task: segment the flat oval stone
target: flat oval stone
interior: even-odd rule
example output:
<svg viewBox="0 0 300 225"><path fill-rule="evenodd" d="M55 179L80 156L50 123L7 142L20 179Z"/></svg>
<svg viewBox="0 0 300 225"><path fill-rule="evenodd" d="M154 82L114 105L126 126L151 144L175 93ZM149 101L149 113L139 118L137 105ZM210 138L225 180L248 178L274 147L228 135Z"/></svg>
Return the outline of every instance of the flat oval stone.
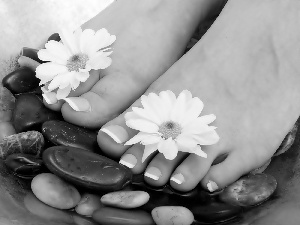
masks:
<svg viewBox="0 0 300 225"><path fill-rule="evenodd" d="M0 141L1 141L8 136L15 134L16 134L16 132L11 122L0 122Z"/></svg>
<svg viewBox="0 0 300 225"><path fill-rule="evenodd" d="M195 220L201 223L218 223L230 221L240 215L242 211L242 208L238 206L235 206L215 201L211 201L204 204L200 202L188 208L192 211L192 212L195 218Z"/></svg>
<svg viewBox="0 0 300 225"><path fill-rule="evenodd" d="M35 72L29 68L27 67L21 67L5 76L2 81L3 86L7 88L7 89L11 91L11 93L16 94L25 93L30 91L38 87L39 85L40 80L35 76Z"/></svg>
<svg viewBox="0 0 300 225"><path fill-rule="evenodd" d="M143 191L117 191L115 192L107 193L101 197L101 201L104 205L116 207L121 208L136 208L141 206L147 203L150 197L148 193Z"/></svg>
<svg viewBox="0 0 300 225"><path fill-rule="evenodd" d="M63 121L53 120L50 121L46 121L42 126L42 132L45 138L53 144L58 145L74 147L84 149L89 151L93 151L98 152L100 151L97 141L97 132L81 127Z"/></svg>
<svg viewBox="0 0 300 225"><path fill-rule="evenodd" d="M52 36L51 34L47 40L48 41L53 40L59 42L61 39L58 33L53 33Z"/></svg>
<svg viewBox="0 0 300 225"><path fill-rule="evenodd" d="M11 92L6 88L1 85L0 86L0 121L3 122L7 122L11 121L12 117L12 112L15 107L15 98Z"/></svg>
<svg viewBox="0 0 300 225"><path fill-rule="evenodd" d="M42 173L33 178L31 183L31 187L32 191L37 198L44 203L55 208L62 209L70 209L76 206L80 202L81 197L77 189L60 178L53 174L49 173Z"/></svg>
<svg viewBox="0 0 300 225"><path fill-rule="evenodd" d="M84 194L83 194L80 201L76 207L75 210L78 214L85 216L91 216L94 211L102 207L103 206L100 200L100 197L96 195L87 193L86 193Z"/></svg>
<svg viewBox="0 0 300 225"><path fill-rule="evenodd" d="M39 50L31 48L25 47L24 46L21 50L20 55L28 57L40 63L42 63L45 61L40 60L37 53L38 53Z"/></svg>
<svg viewBox="0 0 300 225"><path fill-rule="evenodd" d="M184 207L178 206L163 206L155 208L154 208L151 213L153 219L157 225L189 225L193 223L194 219L192 212L188 209Z"/></svg>
<svg viewBox="0 0 300 225"><path fill-rule="evenodd" d="M277 181L273 176L265 174L257 174L253 175L251 174L241 178L237 181L225 188L224 190L220 195L220 199L223 201L233 205L246 206L252 206L260 204L265 201L273 194L276 189L277 185Z"/></svg>
<svg viewBox="0 0 300 225"><path fill-rule="evenodd" d="M66 211L57 209L50 206L44 203L37 198L32 192L28 192L28 193L24 198L24 204L27 210L34 215L35 215L46 220L47 221L55 222L61 224L73 224L73 218L71 214Z"/></svg>
<svg viewBox="0 0 300 225"><path fill-rule="evenodd" d="M52 111L44 106L41 96L33 94L22 94L17 96L17 99L15 104L15 108L13 112L12 121L13 125L15 128L17 133L26 131L30 130L34 130L41 131L41 127L44 122L51 120L62 119L62 117L60 113Z"/></svg>
<svg viewBox="0 0 300 225"><path fill-rule="evenodd" d="M101 155L78 148L61 146L54 146L45 150L43 154L43 159L45 164L51 172L78 186L95 191L115 191L120 190L130 183L132 178L132 173L128 168L108 158Z"/></svg>
<svg viewBox="0 0 300 225"><path fill-rule="evenodd" d="M104 207L99 209L94 212L92 216L95 221L101 224L118 225L153 225L155 224L150 214L144 211L140 210L130 210L120 209L108 207Z"/></svg>
<svg viewBox="0 0 300 225"><path fill-rule="evenodd" d="M0 143L0 157L1 159L5 159L8 155L16 153L23 153L38 156L40 155L45 143L44 140L43 136L40 132L36 131L28 131L26 132L19 133L17 134L11 135L3 139Z"/></svg>
<svg viewBox="0 0 300 225"><path fill-rule="evenodd" d="M20 154L13 154L8 156L5 161L4 160L6 166L17 176L23 178L31 179L32 178L38 174L43 170L43 162L41 158L38 158L32 155L19 153Z"/></svg>

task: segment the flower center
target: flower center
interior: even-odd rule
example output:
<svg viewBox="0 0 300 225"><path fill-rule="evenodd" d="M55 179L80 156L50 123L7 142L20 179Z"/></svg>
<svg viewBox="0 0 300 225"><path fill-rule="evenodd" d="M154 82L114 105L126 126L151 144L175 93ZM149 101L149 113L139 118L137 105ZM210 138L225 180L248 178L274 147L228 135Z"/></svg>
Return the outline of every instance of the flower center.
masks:
<svg viewBox="0 0 300 225"><path fill-rule="evenodd" d="M161 133L163 138L166 139L170 138L174 139L180 134L182 129L180 125L177 123L172 121L169 121L162 123L159 128L159 132Z"/></svg>
<svg viewBox="0 0 300 225"><path fill-rule="evenodd" d="M84 69L86 65L86 63L89 59L87 55L85 54L76 54L72 56L68 59L66 66L68 68L69 72L74 71L79 72L79 69Z"/></svg>

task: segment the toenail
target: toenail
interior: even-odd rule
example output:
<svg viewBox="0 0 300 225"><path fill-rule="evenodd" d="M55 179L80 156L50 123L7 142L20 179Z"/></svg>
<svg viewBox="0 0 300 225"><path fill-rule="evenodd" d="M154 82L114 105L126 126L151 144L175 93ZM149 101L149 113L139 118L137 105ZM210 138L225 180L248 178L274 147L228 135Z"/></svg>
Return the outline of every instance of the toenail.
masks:
<svg viewBox="0 0 300 225"><path fill-rule="evenodd" d="M101 128L100 131L104 132L105 133L112 138L115 142L119 144L125 142L129 139L129 136L126 130L122 127L118 125L111 125L113 126L109 126Z"/></svg>
<svg viewBox="0 0 300 225"><path fill-rule="evenodd" d="M82 97L67 97L69 98L64 98L64 99L70 106L73 110L83 112L89 112L91 111L91 107L87 99L86 99Z"/></svg>
<svg viewBox="0 0 300 225"><path fill-rule="evenodd" d="M162 174L160 170L158 168L154 167L149 167L144 174L144 176L148 177L154 180L158 180L161 176Z"/></svg>
<svg viewBox="0 0 300 225"><path fill-rule="evenodd" d="M210 192L214 192L215 191L219 188L217 184L213 181L209 180L207 184L207 187Z"/></svg>
<svg viewBox="0 0 300 225"><path fill-rule="evenodd" d="M184 176L180 173L177 174L172 176L170 180L173 181L178 184L182 184L185 180Z"/></svg>
<svg viewBox="0 0 300 225"><path fill-rule="evenodd" d="M42 94L43 97L46 102L46 103L50 105L51 104L55 104L57 101L56 94L54 92L50 92L48 93Z"/></svg>
<svg viewBox="0 0 300 225"><path fill-rule="evenodd" d="M123 155L119 162L121 164L128 167L128 168L132 168L136 165L137 161L136 157L134 155L130 154L127 154Z"/></svg>

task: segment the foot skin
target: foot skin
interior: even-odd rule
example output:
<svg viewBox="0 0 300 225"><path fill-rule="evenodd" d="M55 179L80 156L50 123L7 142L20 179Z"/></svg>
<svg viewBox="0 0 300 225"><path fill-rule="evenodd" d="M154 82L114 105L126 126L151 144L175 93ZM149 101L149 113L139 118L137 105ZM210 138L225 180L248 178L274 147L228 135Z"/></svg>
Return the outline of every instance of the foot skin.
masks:
<svg viewBox="0 0 300 225"><path fill-rule="evenodd" d="M120 163L129 166L135 174L145 172L145 181L154 186L161 186L170 181L171 186L180 191L188 191L196 187L200 181L202 186L210 191L221 189L250 171L261 166L270 159L299 116L300 112L300 81L299 46L300 34L299 30L300 18L299 14L300 2L283 0L273 1L263 1L233 0L228 2L221 14L205 36L185 55L177 62L163 75L149 87L145 94L152 92L157 93L164 90L172 90L177 96L185 88L204 102L204 109L201 115L216 114L216 119L211 125L216 126L220 139L217 144L201 148L208 154L207 158L198 157L194 154L180 154L172 161L165 159L162 154L154 154L141 164L144 146L140 144L129 147L121 144L135 135L136 131L126 127L123 114L103 126L107 132L100 131L98 135L98 142L100 146L108 155L121 158ZM142 107L139 100L132 105L136 107ZM116 143L113 139L122 143Z"/></svg>
<svg viewBox="0 0 300 225"><path fill-rule="evenodd" d="M116 35L117 39L113 45L112 65L106 69L101 71L91 71L92 75L86 82L81 84L70 96L80 96L88 100L91 106L91 112L77 112L72 109L68 103L61 101L55 104L49 105L44 101L47 106L54 110L61 110L65 120L78 125L94 128L99 128L105 123L114 118L127 108L146 91L150 84L168 69L183 53L187 44L200 21L205 19L222 1L216 0L200 0L182 1L178 0L170 1L164 1L158 0L143 2L136 0L128 2L122 1L116 1L103 11L82 26L83 30L89 28L96 31L101 28L105 28L112 34Z"/></svg>

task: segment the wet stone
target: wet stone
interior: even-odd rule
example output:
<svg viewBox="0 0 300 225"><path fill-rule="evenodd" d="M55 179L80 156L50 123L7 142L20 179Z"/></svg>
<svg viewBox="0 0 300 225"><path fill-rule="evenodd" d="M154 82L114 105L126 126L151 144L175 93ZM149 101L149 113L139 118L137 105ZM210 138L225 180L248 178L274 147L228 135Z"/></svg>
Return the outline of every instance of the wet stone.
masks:
<svg viewBox="0 0 300 225"><path fill-rule="evenodd" d="M31 183L31 187L32 191L37 198L44 203L55 208L62 209L70 209L76 206L80 202L81 197L77 189L60 178L53 174L49 173L42 173L33 178Z"/></svg>
<svg viewBox="0 0 300 225"><path fill-rule="evenodd" d="M58 33L53 33L52 36L51 34L47 40L48 41L53 40L59 42L61 39Z"/></svg>
<svg viewBox="0 0 300 225"><path fill-rule="evenodd" d="M15 98L11 92L6 88L1 85L0 86L0 121L2 122L6 122L11 121L12 116L12 112L15 107Z"/></svg>
<svg viewBox="0 0 300 225"><path fill-rule="evenodd" d="M19 153L17 154L13 154L8 156L5 161L4 160L6 166L17 176L21 178L30 179L31 179L38 174L42 172L44 168L42 159L34 156L32 155Z"/></svg>
<svg viewBox="0 0 300 225"><path fill-rule="evenodd" d="M84 194L83 194L80 201L76 207L75 210L79 215L87 216L91 216L94 211L104 206L101 204L100 198L99 196L92 194L86 193Z"/></svg>
<svg viewBox="0 0 300 225"><path fill-rule="evenodd" d="M192 212L188 209L184 207L178 206L163 206L155 208L154 208L151 213L153 219L157 225L189 225L193 223L194 219Z"/></svg>
<svg viewBox="0 0 300 225"><path fill-rule="evenodd" d="M273 176L265 174L259 174L253 175L251 174L241 178L237 181L225 188L223 192L220 195L220 199L224 202L234 205L245 206L243 207L258 205L270 198L276 189L277 185L277 181Z"/></svg>
<svg viewBox="0 0 300 225"><path fill-rule="evenodd" d="M108 193L106 194L101 197L101 201L104 205L116 207L121 208L136 208L141 206L147 203L150 197L148 193L143 191L116 191L118 192L114 192Z"/></svg>
<svg viewBox="0 0 300 225"><path fill-rule="evenodd" d="M151 213L146 212L142 210L132 209L133 210L120 209L109 207L104 207L95 211L92 216L95 221L101 224L118 225L153 225L155 224L150 214Z"/></svg>
<svg viewBox="0 0 300 225"><path fill-rule="evenodd" d="M62 121L54 120L52 121L46 121L42 126L42 132L45 138L49 141L54 145L58 145L74 147L84 149L90 151L94 151L98 153L101 152L97 142L97 132L81 127Z"/></svg>
<svg viewBox="0 0 300 225"><path fill-rule="evenodd" d="M20 55L28 57L40 63L41 63L45 62L43 61L38 58L38 54L37 54L39 50L31 48L25 47L23 47L21 51Z"/></svg>
<svg viewBox="0 0 300 225"><path fill-rule="evenodd" d="M31 68L25 67L21 67L5 76L2 81L3 86L7 88L11 93L16 94L24 93L29 92L34 89L38 87L39 85L40 80L35 76L35 72L30 69Z"/></svg>
<svg viewBox="0 0 300 225"><path fill-rule="evenodd" d="M232 220L240 215L242 211L242 208L238 206L235 206L227 204L212 200L213 201L206 202L205 204L200 202L188 208L192 211L196 221L203 223L211 224L224 222Z"/></svg>
<svg viewBox="0 0 300 225"><path fill-rule="evenodd" d="M44 144L44 139L42 134L36 131L27 131L29 132L24 132L12 135L9 136L3 139L0 143L0 159L4 159L9 155L16 153L23 153L38 156L40 155L45 143Z"/></svg>
<svg viewBox="0 0 300 225"><path fill-rule="evenodd" d="M132 178L132 174L129 169L114 161L108 158L92 152L77 148L61 146L55 146L49 148L44 151L43 156L44 163L51 172L78 186L88 190L104 192L115 191L120 190L129 184Z"/></svg>
<svg viewBox="0 0 300 225"><path fill-rule="evenodd" d="M0 122L0 141L1 141L8 136L15 134L16 134L16 132L11 122Z"/></svg>
<svg viewBox="0 0 300 225"><path fill-rule="evenodd" d="M61 114L53 111L45 107L43 103L42 97L34 94L22 94L17 96L17 98L14 111L13 110L12 122L15 128L17 133L26 131L30 130L34 130L41 131L41 127L44 122L51 120L62 119Z"/></svg>

